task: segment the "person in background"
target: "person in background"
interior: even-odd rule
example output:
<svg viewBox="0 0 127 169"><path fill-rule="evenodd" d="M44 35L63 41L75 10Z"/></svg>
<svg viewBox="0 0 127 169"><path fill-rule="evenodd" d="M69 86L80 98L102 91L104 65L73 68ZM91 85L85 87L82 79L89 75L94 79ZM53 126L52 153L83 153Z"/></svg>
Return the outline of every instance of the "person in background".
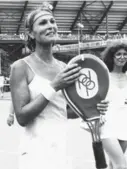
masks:
<svg viewBox="0 0 127 169"><path fill-rule="evenodd" d="M12 126L14 123L14 108L12 102L11 102L9 110L9 114L7 118L7 122L8 126Z"/></svg>
<svg viewBox="0 0 127 169"><path fill-rule="evenodd" d="M102 53L102 58L104 62L107 66L110 72L110 84L109 91L107 97L109 101L109 106L108 111L106 114L106 122L102 126L100 132L101 130L101 136L104 148L109 156L110 163L109 165L110 169L114 169L118 168L123 169L127 168L126 160L124 154L126 150L127 146L127 124L126 119L127 121L127 100L126 102L127 96L127 77L126 73L127 69L127 42L116 41L116 42L111 43Z"/></svg>
<svg viewBox="0 0 127 169"><path fill-rule="evenodd" d="M68 122L66 106L66 102L61 90L76 81L80 75L81 67L77 64L65 65L63 62L59 61L53 57L53 51L52 47L57 38L57 25L54 17L52 12L50 4L44 3L40 7L32 11L28 15L26 19L25 26L26 33L28 37L28 47L33 51L30 55L13 63L11 67L10 83L12 100L14 107L14 111L18 122L24 129L24 133L22 137L20 146L19 169L68 169L72 169L72 164L71 157L68 157L67 150L67 122ZM98 108L99 111L104 110L105 106L107 109L107 101L103 101Z"/></svg>
<svg viewBox="0 0 127 169"><path fill-rule="evenodd" d="M5 80L3 75L0 75L0 85L1 97L2 99L4 96L4 80Z"/></svg>

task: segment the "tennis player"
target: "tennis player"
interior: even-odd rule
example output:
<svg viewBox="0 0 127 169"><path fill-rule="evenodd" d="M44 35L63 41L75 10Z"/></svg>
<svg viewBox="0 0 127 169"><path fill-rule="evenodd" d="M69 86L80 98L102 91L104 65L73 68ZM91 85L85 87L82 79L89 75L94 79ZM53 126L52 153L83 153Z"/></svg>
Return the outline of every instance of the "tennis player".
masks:
<svg viewBox="0 0 127 169"><path fill-rule="evenodd" d="M76 81L80 74L81 67L76 64L66 65L62 62L57 60L53 56L52 46L57 38L57 25L55 19L51 10L50 4L44 3L39 8L34 10L30 13L26 19L25 27L28 38L28 46L33 52L28 56L15 62L12 66L10 79L11 91L12 99L17 120L20 125L24 127L24 133L21 140L20 148L20 152L19 169L69 169L73 168L71 157L68 157L67 150L67 119L66 102L61 90L72 83ZM107 103L105 100L98 109L101 110L105 110L105 106L107 109Z"/></svg>

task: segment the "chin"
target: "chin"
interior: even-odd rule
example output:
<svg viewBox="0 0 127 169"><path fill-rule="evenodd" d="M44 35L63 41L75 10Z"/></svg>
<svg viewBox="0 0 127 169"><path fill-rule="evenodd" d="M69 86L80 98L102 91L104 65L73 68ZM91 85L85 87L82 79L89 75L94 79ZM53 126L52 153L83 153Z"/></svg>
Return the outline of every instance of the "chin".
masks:
<svg viewBox="0 0 127 169"><path fill-rule="evenodd" d="M53 45L56 41L56 37L53 37L49 38L44 41L43 40L43 44L49 44L53 43Z"/></svg>
<svg viewBox="0 0 127 169"><path fill-rule="evenodd" d="M117 63L117 66L122 67L126 64L124 63Z"/></svg>

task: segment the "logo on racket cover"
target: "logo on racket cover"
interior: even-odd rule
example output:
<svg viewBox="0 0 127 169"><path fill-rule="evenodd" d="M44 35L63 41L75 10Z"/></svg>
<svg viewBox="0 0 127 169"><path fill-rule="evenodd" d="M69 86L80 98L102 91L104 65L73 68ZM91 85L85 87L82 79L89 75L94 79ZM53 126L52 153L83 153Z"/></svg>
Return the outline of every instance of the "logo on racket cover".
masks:
<svg viewBox="0 0 127 169"><path fill-rule="evenodd" d="M92 69L88 68L83 68L82 70L81 68L81 72L80 70L81 74L80 77L78 79L75 84L76 86L76 90L78 94L81 98L88 99L93 97L97 94L99 86L98 88L98 80L96 72Z"/></svg>

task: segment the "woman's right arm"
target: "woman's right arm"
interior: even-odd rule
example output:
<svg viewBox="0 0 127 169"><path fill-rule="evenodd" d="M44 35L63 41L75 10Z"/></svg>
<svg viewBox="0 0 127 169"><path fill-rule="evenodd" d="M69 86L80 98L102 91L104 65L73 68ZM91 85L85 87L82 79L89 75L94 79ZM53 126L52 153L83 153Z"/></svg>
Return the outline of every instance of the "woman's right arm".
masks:
<svg viewBox="0 0 127 169"><path fill-rule="evenodd" d="M48 103L48 100L45 99L41 93L35 99L31 101L28 85L27 75L26 70L26 66L23 61L18 61L12 65L11 73L10 78L10 82L12 99L15 112L16 117L18 122L21 126L25 126L26 125L38 115L45 107Z"/></svg>
<svg viewBox="0 0 127 169"><path fill-rule="evenodd" d="M25 126L32 120L42 112L42 111L47 105L49 101L40 93L34 100L31 100L28 85L28 80L26 70L26 63L25 65L23 61L17 61L17 62L13 64L11 71L10 82L12 99L16 116L18 122L21 126ZM78 77L80 73L79 74L80 67L77 67L79 66L75 64L67 66L62 72L61 72L55 77L51 84L51 88L52 87L57 91L61 89L74 82Z"/></svg>

